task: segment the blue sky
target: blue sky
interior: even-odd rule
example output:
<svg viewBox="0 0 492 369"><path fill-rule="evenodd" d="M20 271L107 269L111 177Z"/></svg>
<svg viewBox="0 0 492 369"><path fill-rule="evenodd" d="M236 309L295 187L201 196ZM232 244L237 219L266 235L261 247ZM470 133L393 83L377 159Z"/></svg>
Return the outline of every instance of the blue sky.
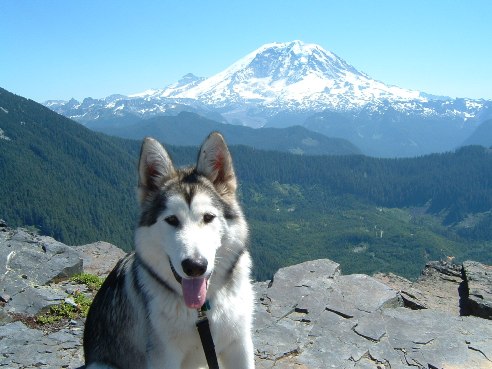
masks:
<svg viewBox="0 0 492 369"><path fill-rule="evenodd" d="M389 84L440 95L492 99L492 27L490 23L492 0L422 0L402 1L395 0L299 1L277 0L219 1L183 1L149 0L144 1L80 0L0 0L0 87L40 102L49 99L104 97L114 93L130 94L153 88L162 88L189 72L202 76L211 76L265 43L290 41L297 39L310 43L316 43L340 56L350 64L374 78Z"/></svg>

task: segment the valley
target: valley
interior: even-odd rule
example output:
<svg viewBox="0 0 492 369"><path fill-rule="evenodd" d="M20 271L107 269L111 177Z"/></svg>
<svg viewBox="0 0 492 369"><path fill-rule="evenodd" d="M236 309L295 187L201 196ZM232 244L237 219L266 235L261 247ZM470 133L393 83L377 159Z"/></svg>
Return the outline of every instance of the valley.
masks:
<svg viewBox="0 0 492 369"><path fill-rule="evenodd" d="M240 198L251 226L251 249L254 260L254 277L259 280L269 279L277 268L307 260L327 257L338 261L346 271L352 273L393 272L414 279L427 261L452 257L457 261L471 259L490 264L492 256L492 150L479 146L464 147L453 152L402 159L379 159L360 155L312 156L254 149L246 146L232 146L231 150L240 184ZM77 245L102 240L111 242L128 251L132 249L133 231L137 222L137 205L135 197L137 157L141 141L117 138L94 132L28 99L0 90L0 126L6 139L0 140L0 181L3 187L0 202L0 215L10 226L28 226L70 245ZM196 147L168 146L170 153L179 166L196 161Z"/></svg>

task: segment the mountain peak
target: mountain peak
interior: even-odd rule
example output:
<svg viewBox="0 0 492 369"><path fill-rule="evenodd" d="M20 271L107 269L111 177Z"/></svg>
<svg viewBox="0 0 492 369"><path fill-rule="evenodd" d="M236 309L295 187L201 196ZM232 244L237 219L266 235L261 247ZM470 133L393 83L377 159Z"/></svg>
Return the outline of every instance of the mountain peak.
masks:
<svg viewBox="0 0 492 369"><path fill-rule="evenodd" d="M178 84L183 85L199 81L201 81L205 78L201 77L199 77L197 76L192 73L188 73L182 77L178 82Z"/></svg>
<svg viewBox="0 0 492 369"><path fill-rule="evenodd" d="M192 88L206 79L203 77L198 77L192 73L188 73L185 75L175 83L168 86L164 90L159 92L159 97L170 97L174 95L178 95L184 91L188 90L188 89Z"/></svg>
<svg viewBox="0 0 492 369"><path fill-rule="evenodd" d="M275 42L263 45L263 46L257 49L259 51L263 49L275 48L280 49L286 50L294 54L305 54L307 55L315 53L316 51L320 51L331 56L335 55L326 50L318 44L310 43L306 43L300 40L294 40L287 42Z"/></svg>
<svg viewBox="0 0 492 369"><path fill-rule="evenodd" d="M359 108L376 99L415 99L420 98L419 92L388 86L365 75L336 55L316 44L305 43L299 40L287 42L276 42L265 44L234 63L227 69L207 79L179 89L174 87L164 92L162 96L179 98L196 99L215 107L223 107L231 104L252 104L263 107L302 110L330 108L336 109Z"/></svg>
<svg viewBox="0 0 492 369"><path fill-rule="evenodd" d="M295 39L295 41L284 43L274 43L265 45L257 50L256 57L252 60L251 65L259 64L260 66L269 65L272 70L262 70L277 79L282 78L287 78L291 81L294 76L294 81L299 80L303 77L313 73L317 74L320 78L336 80L341 78L348 73L360 76L367 77L335 54L324 49L320 46L316 44L309 44Z"/></svg>

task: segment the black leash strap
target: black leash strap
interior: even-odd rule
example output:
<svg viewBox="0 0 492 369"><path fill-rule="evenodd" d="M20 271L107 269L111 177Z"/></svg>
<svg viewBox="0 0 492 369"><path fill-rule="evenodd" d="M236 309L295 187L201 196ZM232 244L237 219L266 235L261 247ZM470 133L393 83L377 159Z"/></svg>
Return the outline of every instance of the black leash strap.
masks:
<svg viewBox="0 0 492 369"><path fill-rule="evenodd" d="M211 333L208 319L205 313L209 309L208 300L198 311L198 319L196 325L202 344L205 355L209 369L219 369L217 357L215 350L215 347Z"/></svg>

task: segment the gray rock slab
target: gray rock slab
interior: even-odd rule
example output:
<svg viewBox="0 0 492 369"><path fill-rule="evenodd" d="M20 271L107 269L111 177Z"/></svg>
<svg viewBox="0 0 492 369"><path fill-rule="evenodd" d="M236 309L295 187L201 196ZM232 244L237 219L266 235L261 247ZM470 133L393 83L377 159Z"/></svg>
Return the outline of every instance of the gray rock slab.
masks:
<svg viewBox="0 0 492 369"><path fill-rule="evenodd" d="M310 286L321 284L340 275L341 273L340 265L337 263L327 259L319 259L316 260L304 262L300 264L279 269L275 274L273 280L273 284L281 285Z"/></svg>
<svg viewBox="0 0 492 369"><path fill-rule="evenodd" d="M64 294L55 287L51 289L48 285L68 278L73 275L82 272L82 260L72 248L48 237L34 235L22 229L13 230L5 229L0 234L0 295L4 296L6 311L34 315L51 305L58 303L60 299L64 299Z"/></svg>
<svg viewBox="0 0 492 369"><path fill-rule="evenodd" d="M386 327L385 320L381 312L368 315L364 316L357 319L357 323L352 328L355 333L364 338L370 341L379 342L386 334Z"/></svg>
<svg viewBox="0 0 492 369"><path fill-rule="evenodd" d="M276 360L282 360L291 367L316 368L371 368L375 369L388 368L438 368L442 369L455 368L492 368L490 356L492 341L492 324L488 321L473 317L454 317L446 313L438 313L428 310L419 310L415 311L404 308L385 308L381 311L367 315L357 322L348 320L335 324L330 320L331 324L319 330L316 336L309 334L303 337L298 335L290 336L285 332L281 333L284 351L276 351L276 356L271 355L271 347L266 347L267 352L257 357L257 362L267 358L272 365L267 367L275 367ZM273 329L270 333L263 333L271 339L277 335ZM255 343L257 350L262 346L261 336Z"/></svg>
<svg viewBox="0 0 492 369"><path fill-rule="evenodd" d="M383 369L436 368L442 369L459 368L491 368L492 321L471 317L460 317L443 311L427 309L417 310L402 307L402 300L398 292L383 283L365 275L351 275L345 276L335 273L331 278L319 279L317 273L324 275L323 268L312 272L313 266L308 264L305 271L299 270L303 266L296 266L292 275L289 268L284 268L268 287L264 284L256 288L258 301L254 335L257 368L360 368ZM449 278L455 278L454 269ZM315 279L310 282L309 275ZM318 266L324 263L317 261Z"/></svg>
<svg viewBox="0 0 492 369"><path fill-rule="evenodd" d="M99 241L91 244L73 247L75 250L83 260L83 266L84 272L100 276L104 276L108 275L120 259L126 255L126 252L114 245L106 242Z"/></svg>
<svg viewBox="0 0 492 369"><path fill-rule="evenodd" d="M63 302L67 295L64 291L55 286L51 287L47 286L38 286L34 287L27 285L12 296L11 300L4 307L11 313L17 313L32 316L42 313L48 310L50 306L59 304Z"/></svg>
<svg viewBox="0 0 492 369"><path fill-rule="evenodd" d="M83 364L83 351L81 345L82 331L80 328L72 329L64 329L58 332L50 334L46 334L39 330L29 328L20 322L15 322L0 326L0 367L13 368L75 368Z"/></svg>
<svg viewBox="0 0 492 369"><path fill-rule="evenodd" d="M420 277L415 281L410 281L404 278L391 273L385 274L380 273L375 275L376 278L399 292L404 304L411 309L430 309L444 311L456 316L460 316L460 287L462 283L461 272L461 265L453 264L446 261L434 261L427 263Z"/></svg>
<svg viewBox="0 0 492 369"><path fill-rule="evenodd" d="M391 346L400 353L403 362L409 365L426 368L430 364L438 368L492 368L492 361L480 351L471 349L470 345L475 342L478 348L481 344L485 353L489 350L492 343L492 325L490 321L472 317L456 317L443 312L428 310L420 310L416 311L400 308L398 309L388 309L383 311L386 329L386 338Z"/></svg>
<svg viewBox="0 0 492 369"><path fill-rule="evenodd" d="M372 277L361 274L345 275L337 278L334 290L340 295L344 305L348 307L351 306L355 316L361 313L368 313L373 312L383 307L393 307L402 306L402 302L398 294L395 290Z"/></svg>
<svg viewBox="0 0 492 369"><path fill-rule="evenodd" d="M309 302L321 302L326 300L325 295L331 291L335 278L340 275L340 268L338 264L329 260L317 260L305 262L294 266L279 269L275 275L266 292L266 298L269 303L269 311L274 317L281 318L292 313L296 310L305 310L309 308L311 312L319 311L325 307L319 304L309 304ZM310 297L315 290L318 296Z"/></svg>
<svg viewBox="0 0 492 369"><path fill-rule="evenodd" d="M485 265L478 262L470 261L465 261L463 264L463 270L468 289L468 302L469 314L488 319L492 319L492 266Z"/></svg>
<svg viewBox="0 0 492 369"><path fill-rule="evenodd" d="M68 278L74 274L82 272L82 260L73 248L59 242L49 237L31 235L21 229L13 231L11 237L2 237L0 240L0 253L7 255L8 263L6 262L5 268L6 272L19 275L24 279L39 285L43 285Z"/></svg>

